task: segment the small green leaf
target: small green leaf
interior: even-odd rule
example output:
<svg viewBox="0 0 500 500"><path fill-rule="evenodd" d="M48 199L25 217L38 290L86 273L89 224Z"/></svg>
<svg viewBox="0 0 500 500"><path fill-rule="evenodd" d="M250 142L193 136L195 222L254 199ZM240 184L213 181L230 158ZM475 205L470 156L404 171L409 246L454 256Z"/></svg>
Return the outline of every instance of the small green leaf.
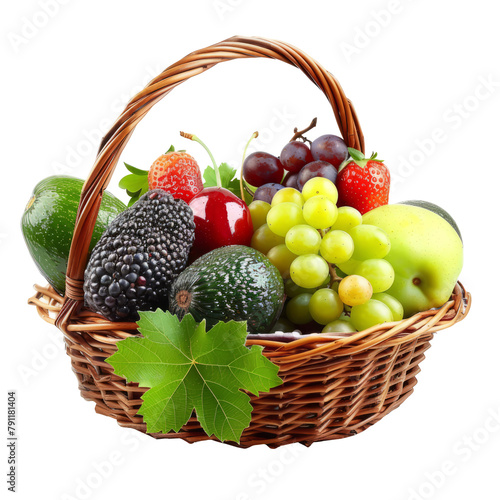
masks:
<svg viewBox="0 0 500 500"><path fill-rule="evenodd" d="M230 182L234 180L238 182L240 182L235 178L236 172L236 170L226 163L221 163L219 167L219 172L221 180L223 186L229 185Z"/></svg>
<svg viewBox="0 0 500 500"><path fill-rule="evenodd" d="M142 170L132 166L124 162L125 167L133 174L141 176L146 176L148 175L148 171L146 170Z"/></svg>
<svg viewBox="0 0 500 500"><path fill-rule="evenodd" d="M365 157L363 153L359 151L354 148L350 148L349 146L348 151L352 159L356 161L361 161L365 159Z"/></svg>
<svg viewBox="0 0 500 500"><path fill-rule="evenodd" d="M203 173L204 183L204 187L210 187L217 186L216 181L215 172L212 166L207 166Z"/></svg>
<svg viewBox="0 0 500 500"><path fill-rule="evenodd" d="M143 415L149 433L177 431L189 420L194 409L199 422L208 435L214 435L222 441L228 440L238 442L244 429L250 424L252 408L249 396L242 389L257 395L262 391L267 391L283 382L278 376L278 367L264 357L260 346L244 347L247 331L245 322L220 322L206 333L204 320L198 325L189 313L180 322L176 316L158 309L154 312L140 312L139 330L143 337L130 337L117 343L118 351L107 359L118 375L149 389L142 397L143 401L138 413Z"/></svg>
<svg viewBox="0 0 500 500"><path fill-rule="evenodd" d="M165 154L170 152L174 152L175 151L175 147L172 145L171 145L168 150L167 150Z"/></svg>
<svg viewBox="0 0 500 500"><path fill-rule="evenodd" d="M148 185L146 183L146 185L142 187L142 189L134 193L127 191L127 194L132 198L129 200L128 207L129 207L139 200L139 198L143 196L149 189Z"/></svg>
<svg viewBox="0 0 500 500"><path fill-rule="evenodd" d="M383 163L384 160L377 158L378 154L377 152L372 152L372 154L369 159L369 160L373 160L378 162Z"/></svg>
<svg viewBox="0 0 500 500"><path fill-rule="evenodd" d="M127 190L134 193L141 190L145 184L146 186L148 182L147 177L143 176L139 176L135 174L129 174L121 179L119 183L119 187Z"/></svg>
<svg viewBox="0 0 500 500"><path fill-rule="evenodd" d="M127 207L131 207L135 202L137 202L140 197L138 194L136 194L131 197L127 205Z"/></svg>
<svg viewBox="0 0 500 500"><path fill-rule="evenodd" d="M226 163L221 163L219 167L219 172L221 180L221 187L225 188L229 190L234 194L239 197L241 197L240 187L240 183L239 179L235 177L236 175L236 170ZM205 181L204 183L204 187L210 187L217 186L215 171L213 167L209 166L204 170L203 176Z"/></svg>

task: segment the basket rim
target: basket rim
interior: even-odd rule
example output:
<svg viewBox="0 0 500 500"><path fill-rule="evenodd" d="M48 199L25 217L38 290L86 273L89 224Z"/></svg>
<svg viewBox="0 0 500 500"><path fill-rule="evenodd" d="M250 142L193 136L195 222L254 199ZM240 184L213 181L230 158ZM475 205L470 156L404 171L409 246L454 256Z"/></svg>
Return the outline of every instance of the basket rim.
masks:
<svg viewBox="0 0 500 500"><path fill-rule="evenodd" d="M426 334L430 334L448 328L466 317L471 307L471 294L466 291L462 283L457 281L451 299L440 307L420 312L404 320L377 325L368 329L350 334L335 334L313 333L298 336L294 334L247 334L246 346L258 345L271 350L273 359L290 362L339 350L343 355L351 355L369 349L380 347L395 347L414 340ZM111 322L81 306L79 311L68 322L62 333L73 342L82 345L87 343L82 336L89 335L94 340L108 347L115 346L118 341L138 334L138 324L131 322ZM31 305L36 306L39 315L49 324L56 324L56 319L64 303L64 297L60 296L50 285L45 286L35 285L36 294L27 301ZM299 353L292 353L298 349Z"/></svg>

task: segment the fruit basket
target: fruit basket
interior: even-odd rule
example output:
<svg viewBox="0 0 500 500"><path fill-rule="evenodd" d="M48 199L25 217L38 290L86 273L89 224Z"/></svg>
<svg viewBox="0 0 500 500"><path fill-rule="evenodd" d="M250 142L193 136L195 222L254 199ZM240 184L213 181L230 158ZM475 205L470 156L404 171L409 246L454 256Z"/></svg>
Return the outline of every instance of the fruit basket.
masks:
<svg viewBox="0 0 500 500"><path fill-rule="evenodd" d="M356 333L343 334L337 333L300 335L295 333L271 334L249 334L245 345L262 345L264 355L278 366L282 384L258 396L250 396L253 409L250 426L243 432L239 446L246 447L263 443L272 448L295 442L309 445L314 442L341 438L360 433L396 408L410 396L417 381L416 376L434 333L451 326L465 317L470 307L470 296L458 282L449 300L441 307L421 312L401 321L381 324ZM263 57L288 63L301 71L324 93L330 104L344 140L351 147L364 151L364 139L353 107L335 78L318 63L298 49L282 42L252 37L233 37L215 45L193 52L168 68L147 85L145 89L132 99L102 141L96 161L82 191L68 263L65 296L61 296L50 286L43 287L36 285L36 294L29 300L44 320L57 326L64 333L66 348L83 398L94 402L97 413L114 418L121 426L147 433L146 426L138 412L142 402L141 397L147 390L116 375L106 359L116 352L118 341L137 335L137 324L128 322L111 322L83 307L83 282L89 247L101 200L120 156L135 128L153 105L184 81L222 62L243 58ZM217 438L206 435L194 414L180 431L151 435L156 438L179 438L192 442Z"/></svg>

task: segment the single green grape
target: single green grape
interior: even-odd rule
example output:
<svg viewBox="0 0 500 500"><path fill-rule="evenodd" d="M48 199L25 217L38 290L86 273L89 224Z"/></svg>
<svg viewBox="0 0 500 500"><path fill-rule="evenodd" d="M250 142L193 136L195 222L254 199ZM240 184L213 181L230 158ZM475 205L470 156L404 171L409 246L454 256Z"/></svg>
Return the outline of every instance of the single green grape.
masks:
<svg viewBox="0 0 500 500"><path fill-rule="evenodd" d="M254 233L251 240L251 247L259 251L265 255L269 252L270 249L280 244L285 243L285 238L277 235L270 230L267 224L262 224Z"/></svg>
<svg viewBox="0 0 500 500"><path fill-rule="evenodd" d="M272 199L271 204L271 208L281 203L287 202L296 203L301 209L304 204L305 200L301 192L296 189L289 187L284 188L277 191Z"/></svg>
<svg viewBox="0 0 500 500"><path fill-rule="evenodd" d="M317 254L319 250L322 241L321 236L317 230L306 224L300 224L291 228L286 234L285 241L287 248L296 255L313 254Z"/></svg>
<svg viewBox="0 0 500 500"><path fill-rule="evenodd" d="M288 278L290 275L290 266L296 257L296 255L289 250L285 244L280 244L268 250L270 251L266 255L271 262L279 271L283 279L284 278Z"/></svg>
<svg viewBox="0 0 500 500"><path fill-rule="evenodd" d="M307 181L304 185L302 189L302 195L306 201L311 198L318 195L323 196L329 199L332 203L336 204L338 200L338 191L334 183L330 180L326 178L322 177L313 177Z"/></svg>
<svg viewBox="0 0 500 500"><path fill-rule="evenodd" d="M313 288L305 288L298 286L291 278L284 280L284 285L285 293L288 298L292 298L302 293L308 293L312 294L318 289L317 287Z"/></svg>
<svg viewBox="0 0 500 500"><path fill-rule="evenodd" d="M271 208L267 215L267 223L272 232L280 236L285 237L287 232L294 226L296 225L305 223L302 210L297 204L290 202L283 202Z"/></svg>
<svg viewBox="0 0 500 500"><path fill-rule="evenodd" d="M327 278L329 274L329 267L326 261L318 255L313 254L299 255L292 263L290 267L290 275L293 281L298 285L305 288L312 288L319 287Z"/></svg>
<svg viewBox="0 0 500 500"><path fill-rule="evenodd" d="M322 333L328 333L332 332L339 333L349 333L356 332L356 330L352 324L348 321L340 319L338 319L329 323L323 328Z"/></svg>
<svg viewBox="0 0 500 500"><path fill-rule="evenodd" d="M330 280L330 276L328 275L324 282L318 287L310 288L306 288L298 286L294 281L290 278L284 280L284 285L285 293L288 298L292 298L302 293L309 293L313 294L317 289L328 287Z"/></svg>
<svg viewBox="0 0 500 500"><path fill-rule="evenodd" d="M385 257L389 252L391 247L388 235L381 229L373 225L361 224L352 228L349 232L354 242L354 252L352 258L356 260L381 259Z"/></svg>
<svg viewBox="0 0 500 500"><path fill-rule="evenodd" d="M350 306L354 306L364 304L371 298L373 292L371 283L364 277L356 275L351 275L343 278L339 285L339 289L338 293L343 303Z"/></svg>
<svg viewBox="0 0 500 500"><path fill-rule="evenodd" d="M378 300L371 299L367 302L360 305L353 306L351 312L351 322L355 328L359 331L365 330L373 326L387 322L393 322L393 317L390 308L384 303Z"/></svg>
<svg viewBox="0 0 500 500"><path fill-rule="evenodd" d="M402 321L404 314L404 310L403 306L396 298L391 295L387 293L377 293L372 296L372 299L378 300L382 302L388 306L392 313L393 321Z"/></svg>
<svg viewBox="0 0 500 500"><path fill-rule="evenodd" d="M334 230L342 230L348 232L354 227L362 224L362 215L357 209L348 206L338 207L338 215L336 220L331 229Z"/></svg>
<svg viewBox="0 0 500 500"><path fill-rule="evenodd" d="M371 283L374 293L379 293L388 290L393 284L395 277L394 269L388 261L383 259L369 259L362 262L356 267L355 274L362 276L368 280Z"/></svg>
<svg viewBox="0 0 500 500"><path fill-rule="evenodd" d="M315 292L310 299L309 308L313 320L322 325L325 325L339 318L343 310L344 305L340 299L339 295L333 290L326 287Z"/></svg>
<svg viewBox="0 0 500 500"><path fill-rule="evenodd" d="M337 264L337 268L339 268L345 275L349 275L354 274L356 269L360 263L360 261L352 258L347 261L342 263ZM340 272L339 275L340 277Z"/></svg>
<svg viewBox="0 0 500 500"><path fill-rule="evenodd" d="M344 312L340 315L339 320L350 322L350 310L352 309L351 306L348 306L344 305ZM346 310L347 308L349 311L349 315Z"/></svg>
<svg viewBox="0 0 500 500"><path fill-rule="evenodd" d="M254 233L261 226L266 223L267 214L271 208L270 204L262 200L256 200L251 202L248 206L252 220Z"/></svg>
<svg viewBox="0 0 500 500"><path fill-rule="evenodd" d="M329 287L329 285L331 280L330 271L325 278L325 279L322 283L318 288L324 288Z"/></svg>
<svg viewBox="0 0 500 500"><path fill-rule="evenodd" d="M300 325L308 323L313 320L309 310L309 304L312 294L308 293L302 293L291 299L289 301L286 306L286 316L289 321L296 325Z"/></svg>
<svg viewBox="0 0 500 500"><path fill-rule="evenodd" d="M314 196L306 201L303 207L303 217L308 224L317 229L325 229L331 227L337 217L338 210L335 204L325 196Z"/></svg>
<svg viewBox="0 0 500 500"><path fill-rule="evenodd" d="M352 237L347 232L339 230L330 230L322 239L320 247L320 253L324 259L333 264L338 264L346 262L352 257L354 250L354 243Z"/></svg>

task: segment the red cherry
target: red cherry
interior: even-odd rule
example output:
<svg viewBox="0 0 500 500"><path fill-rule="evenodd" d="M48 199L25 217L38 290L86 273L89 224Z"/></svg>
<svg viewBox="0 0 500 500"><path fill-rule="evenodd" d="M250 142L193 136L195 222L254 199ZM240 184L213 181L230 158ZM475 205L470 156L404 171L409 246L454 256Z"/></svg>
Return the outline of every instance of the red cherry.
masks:
<svg viewBox="0 0 500 500"><path fill-rule="evenodd" d="M243 245L250 246L253 230L253 226L250 212L246 204L229 190L221 187L208 187L196 194L189 203L194 215L195 229L195 239L191 252L191 258L196 258L214 249L228 245Z"/></svg>

